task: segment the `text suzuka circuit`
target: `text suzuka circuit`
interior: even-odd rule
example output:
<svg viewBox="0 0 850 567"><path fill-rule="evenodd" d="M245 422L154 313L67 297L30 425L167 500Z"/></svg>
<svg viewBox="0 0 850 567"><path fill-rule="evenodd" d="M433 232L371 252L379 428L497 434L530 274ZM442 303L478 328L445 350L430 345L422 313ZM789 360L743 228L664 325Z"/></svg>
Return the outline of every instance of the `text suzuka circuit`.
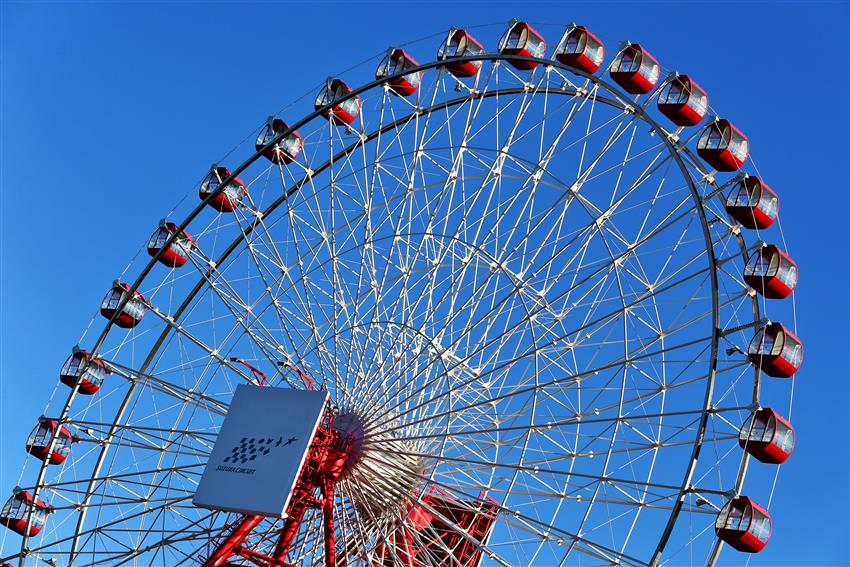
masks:
<svg viewBox="0 0 850 567"><path fill-rule="evenodd" d="M734 124L734 108L714 111L698 67L686 75L663 69L644 44L611 42L577 24L558 31L554 50L531 24L514 21L492 37L452 28L439 46L417 41L376 59L375 81L361 68L324 83L308 116L270 117L228 163L214 165L195 189L201 198L160 222L145 245L152 258L132 264L109 288L100 310L107 323L99 334L86 334L59 371L56 396L25 443L31 459L0 515L5 530L1 563L13 565L364 565L660 565L741 562L740 552L759 552L769 541L776 476L795 446L790 399L804 349L795 332L793 293L798 275L778 222L779 195L749 159L749 140ZM234 403L236 389L254 401Z"/></svg>

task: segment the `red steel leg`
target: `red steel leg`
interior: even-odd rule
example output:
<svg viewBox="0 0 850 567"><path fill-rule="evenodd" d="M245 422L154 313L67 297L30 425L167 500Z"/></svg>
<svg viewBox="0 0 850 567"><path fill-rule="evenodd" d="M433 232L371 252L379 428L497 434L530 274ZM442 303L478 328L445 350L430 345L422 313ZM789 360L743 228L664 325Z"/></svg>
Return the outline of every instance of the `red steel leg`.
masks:
<svg viewBox="0 0 850 567"><path fill-rule="evenodd" d="M204 563L204 567L221 567L234 553L236 548L240 546L245 539L251 532L265 517L258 515L250 515L243 517L225 540L220 544L216 550Z"/></svg>
<svg viewBox="0 0 850 567"><path fill-rule="evenodd" d="M241 546L245 539L262 520L262 516L245 516L205 562L203 567L223 567L233 555L246 558L259 565L277 566L290 565L285 561L308 508L322 509L325 555L325 567L336 567L334 521L335 487L350 456L350 446L341 433L333 429L333 415L327 412L324 425L317 430L287 509L287 517L271 557ZM322 497L319 501L315 496L317 488L321 491Z"/></svg>
<svg viewBox="0 0 850 567"><path fill-rule="evenodd" d="M306 506L302 501L298 500L293 505L289 514L275 548L273 555L274 559L284 561L289 550L306 511Z"/></svg>
<svg viewBox="0 0 850 567"><path fill-rule="evenodd" d="M336 567L335 552L334 521L334 496L335 488L333 482L326 482L322 489L323 495L322 511L323 515L324 538L325 556L325 567Z"/></svg>

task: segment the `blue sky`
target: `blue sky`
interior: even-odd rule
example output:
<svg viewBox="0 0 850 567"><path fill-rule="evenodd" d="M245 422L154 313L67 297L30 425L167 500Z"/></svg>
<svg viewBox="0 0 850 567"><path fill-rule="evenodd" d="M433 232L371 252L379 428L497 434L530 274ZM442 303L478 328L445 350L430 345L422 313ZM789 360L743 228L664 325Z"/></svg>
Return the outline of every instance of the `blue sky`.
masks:
<svg viewBox="0 0 850 567"><path fill-rule="evenodd" d="M772 543L750 565L848 565L848 252L848 3L764 3L388 3L254 4L198 3L7 3L2 3L2 156L0 216L2 234L0 404L0 495L15 485L24 459L23 442L52 393L58 368L95 312L108 285L132 258L160 218L191 188L212 162L248 135L266 116L306 94L305 110L321 81L397 44L434 34L433 45L448 26L475 26L518 18L546 24L582 23L606 37L641 41L666 67L689 72L710 93L712 106L723 110L748 135L760 171L780 193L784 234L802 275L797 295L798 330L806 346L806 360L797 380L793 421L799 435L796 453L783 468L771 512L775 520ZM371 69L363 69L363 82L371 80Z"/></svg>

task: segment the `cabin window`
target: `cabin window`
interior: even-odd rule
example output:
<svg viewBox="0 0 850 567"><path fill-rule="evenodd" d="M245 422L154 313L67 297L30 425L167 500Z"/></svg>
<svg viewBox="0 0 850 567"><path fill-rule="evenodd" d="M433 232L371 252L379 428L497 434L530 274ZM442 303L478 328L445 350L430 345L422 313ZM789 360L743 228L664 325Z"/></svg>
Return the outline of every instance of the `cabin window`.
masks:
<svg viewBox="0 0 850 567"><path fill-rule="evenodd" d="M770 440L770 429L768 423L763 419L759 417L754 418L748 435L748 440L757 442Z"/></svg>
<svg viewBox="0 0 850 567"><path fill-rule="evenodd" d="M775 255L766 258L760 251L757 251L750 260L745 269L745 275L750 276L765 277L771 270L771 268L775 269L773 259Z"/></svg>
<svg viewBox="0 0 850 567"><path fill-rule="evenodd" d="M26 511L25 501L21 499L12 497L5 505L1 513L2 517L13 519L22 519Z"/></svg>
<svg viewBox="0 0 850 567"><path fill-rule="evenodd" d="M658 65L648 57L645 57L640 67L640 74L648 80L649 82L654 84L658 79L660 73L660 69Z"/></svg>
<svg viewBox="0 0 850 567"><path fill-rule="evenodd" d="M282 141L280 145L281 149L289 155L294 157L299 152L300 148L300 141L298 137L294 135L290 134Z"/></svg>
<svg viewBox="0 0 850 567"><path fill-rule="evenodd" d="M202 184L201 188L201 192L206 195L213 192L219 187L220 181L217 172L211 172L207 177Z"/></svg>
<svg viewBox="0 0 850 567"><path fill-rule="evenodd" d="M765 516L757 511L754 511L754 518L751 526L749 532L761 541L766 543L768 540L770 532L770 526L769 519Z"/></svg>
<svg viewBox="0 0 850 567"><path fill-rule="evenodd" d="M708 107L708 100L707 95L692 88L691 96L688 102L688 106L694 110L698 115L703 116L707 113Z"/></svg>
<svg viewBox="0 0 850 567"><path fill-rule="evenodd" d="M134 298L126 303L122 311L131 317L136 320L141 319L144 313L145 308L143 303L139 300Z"/></svg>
<svg viewBox="0 0 850 567"><path fill-rule="evenodd" d="M730 152L738 159L742 161L745 160L748 154L748 140L738 136L733 135L729 147Z"/></svg>
<svg viewBox="0 0 850 567"><path fill-rule="evenodd" d="M545 43L543 39L537 36L529 35L528 39L526 43L526 48L530 55L536 57L543 57L545 50Z"/></svg>
<svg viewBox="0 0 850 567"><path fill-rule="evenodd" d="M183 236L182 235L177 237L173 243L172 247L172 251L180 257L188 259L191 248L191 241Z"/></svg>
<svg viewBox="0 0 850 567"><path fill-rule="evenodd" d="M403 78L415 87L419 86L421 79L421 73L416 72L405 75ZM405 66L405 69L409 68L409 66Z"/></svg>
<svg viewBox="0 0 850 567"><path fill-rule="evenodd" d="M632 73L637 71L640 67L641 54L632 49L627 49L621 53L614 67L614 72Z"/></svg>
<svg viewBox="0 0 850 567"><path fill-rule="evenodd" d="M242 194L241 187L236 184L236 183L232 182L226 186L223 193L232 203L239 203L241 200Z"/></svg>
<svg viewBox="0 0 850 567"><path fill-rule="evenodd" d="M604 52L602 44L591 37L588 36L587 41L588 44L585 50L585 55L592 61L597 65L601 64L602 60L604 56Z"/></svg>
<svg viewBox="0 0 850 567"><path fill-rule="evenodd" d="M564 53L577 54L582 53L587 42L586 35L577 30L573 30L569 35L565 44Z"/></svg>
<svg viewBox="0 0 850 567"><path fill-rule="evenodd" d="M724 516L723 511L716 524L718 528L739 531L746 531L749 525L749 515L744 513L746 511L734 505L727 505Z"/></svg>
<svg viewBox="0 0 850 567"><path fill-rule="evenodd" d="M783 264L779 271L777 275L782 283L789 287L793 287L797 281L797 270L796 266L792 265L787 265Z"/></svg>
<svg viewBox="0 0 850 567"><path fill-rule="evenodd" d="M463 47L466 42L463 36L459 37L453 33L451 38L443 45L438 56L441 57L455 57L464 52Z"/></svg>
<svg viewBox="0 0 850 567"><path fill-rule="evenodd" d="M726 143L720 129L715 126L711 126L704 131L699 141L698 146L699 149L706 149L710 150L715 149L725 149Z"/></svg>
<svg viewBox="0 0 850 567"><path fill-rule="evenodd" d="M520 28L516 27L510 31L506 42L504 48L509 49L517 49L521 48L522 44L525 43L524 39L527 35L527 31L524 27Z"/></svg>
<svg viewBox="0 0 850 567"><path fill-rule="evenodd" d="M272 125L268 124L265 128L258 139L257 144L263 146L267 145L273 141L276 136L276 132Z"/></svg>
<svg viewBox="0 0 850 567"><path fill-rule="evenodd" d="M337 95L328 87L324 88L317 98L315 104L317 106L324 106L329 104L334 101Z"/></svg>
<svg viewBox="0 0 850 567"><path fill-rule="evenodd" d="M81 357L71 356L65 363L59 373L64 376L78 376L82 359Z"/></svg>
<svg viewBox="0 0 850 567"><path fill-rule="evenodd" d="M661 94L659 102L662 104L683 104L687 102L688 98L688 89L685 89L681 81L675 80L670 82Z"/></svg>
<svg viewBox="0 0 850 567"><path fill-rule="evenodd" d="M766 333L763 328L756 335L750 345L750 352L758 355L771 356L780 355L782 348L784 333L780 333L776 336Z"/></svg>
<svg viewBox="0 0 850 567"><path fill-rule="evenodd" d="M391 56L387 64L386 71L386 75L391 75L396 73L403 69L403 63L401 57Z"/></svg>
<svg viewBox="0 0 850 567"><path fill-rule="evenodd" d="M35 431L31 433L29 438L26 443L31 446L47 446L52 432L50 427L45 424L40 424Z"/></svg>
<svg viewBox="0 0 850 567"><path fill-rule="evenodd" d="M781 430L777 433L777 437L774 442L782 451L788 454L792 451L794 444L795 436L794 431L781 424Z"/></svg>
<svg viewBox="0 0 850 567"><path fill-rule="evenodd" d="M776 433L771 443L776 446L786 453L790 452L791 430L784 425L785 424L778 423Z"/></svg>
<svg viewBox="0 0 850 567"><path fill-rule="evenodd" d="M802 346L799 344L795 344L791 343L784 354L784 356L790 365L791 364L795 368L799 367L802 359Z"/></svg>
<svg viewBox="0 0 850 567"><path fill-rule="evenodd" d="M773 219L776 216L778 208L778 200L776 196L772 195L765 191L764 190L759 203L759 207L764 214L769 218Z"/></svg>
<svg viewBox="0 0 850 567"><path fill-rule="evenodd" d="M82 378L92 384L98 386L100 385L105 377L106 371L104 368L96 364L86 363L86 364L82 373Z"/></svg>
<svg viewBox="0 0 850 567"><path fill-rule="evenodd" d="M71 439L65 435L59 434L54 444L53 451L62 455L66 455L70 452L71 446ZM46 446L47 443L43 444Z"/></svg>
<svg viewBox="0 0 850 567"><path fill-rule="evenodd" d="M339 105L342 109L352 115L356 115L359 111L359 102L357 98L351 98L343 102Z"/></svg>
<svg viewBox="0 0 850 567"><path fill-rule="evenodd" d="M152 237L149 242L148 245L149 248L153 248L160 249L164 247L166 241L170 235L170 231L168 231L165 227L161 227Z"/></svg>
<svg viewBox="0 0 850 567"><path fill-rule="evenodd" d="M731 191L727 200L727 207L750 207L754 206L754 192L751 193L747 188L744 183L738 183L736 190Z"/></svg>
<svg viewBox="0 0 850 567"><path fill-rule="evenodd" d="M762 421L762 427L759 438L757 440L764 442L769 442L775 431L776 431L777 423L776 419L772 415L768 417L766 422Z"/></svg>
<svg viewBox="0 0 850 567"><path fill-rule="evenodd" d="M113 289L107 296L103 306L107 309L116 309L125 291L121 289Z"/></svg>

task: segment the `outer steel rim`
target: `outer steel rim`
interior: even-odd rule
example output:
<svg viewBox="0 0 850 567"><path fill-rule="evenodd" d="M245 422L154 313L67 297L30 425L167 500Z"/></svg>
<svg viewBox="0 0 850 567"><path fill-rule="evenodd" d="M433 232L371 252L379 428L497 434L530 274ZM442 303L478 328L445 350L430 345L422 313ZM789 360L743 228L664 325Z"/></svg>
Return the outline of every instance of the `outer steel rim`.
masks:
<svg viewBox="0 0 850 567"><path fill-rule="evenodd" d="M526 57L507 56L489 53L472 57L458 58L457 61L470 60L502 61L508 59L525 59L577 74L611 94L612 98L596 97L596 100L622 109L631 108L640 119L659 132L668 132L646 112L646 105L654 98L650 95L645 105L637 106L627 100L626 96L602 79L552 60ZM694 441L692 457L680 488L679 497L658 546L653 563L658 561L675 523L685 497L689 492L689 483L697 462L711 404L717 360L718 336L714 337L712 346L711 363L699 432ZM712 251L714 244L701 198L681 154L693 154L664 135L665 145L690 185L691 195L699 214L707 249ZM408 71L374 81L354 90L345 97L306 116L277 137L270 147L289 133L306 125L316 118L323 120L322 114L333 106L374 89L380 89L391 80L412 71ZM716 264L713 254L708 254L712 276L713 327L720 332ZM143 373L174 327L166 326L156 343L138 372ZM178 226L177 235L186 228L216 194L212 194L195 208ZM307 175L265 210L264 215L270 213L307 182ZM230 178L221 183L222 188L263 155L261 149L234 170ZM202 288L205 281L203 276L174 315L175 322ZM131 291L136 291L156 264L161 250L146 266L131 286ZM438 104L421 111L426 114L447 106L466 102L476 97L467 96ZM115 425L119 424L127 404L132 397L136 385L131 385L115 419ZM241 233L216 262L221 263L244 240L245 232ZM391 124L383 126L368 136L371 141L380 130L388 131L398 123L412 120L417 113L412 113ZM96 353L111 329L113 320L106 324L91 352ZM77 392L74 388L64 405L59 419L66 419ZM41 465L33 496L37 497L44 482L47 466ZM97 477L109 447L105 444L93 472L93 477ZM742 485L746 471L747 454L743 453L737 486ZM493 96L522 92L518 89L490 90L482 96ZM422 71L442 66L444 62L434 61L416 67L413 71ZM760 320L758 300L752 300L754 321ZM77 534L84 523L87 507L83 506L80 512ZM550 89L550 93L576 97L576 89L566 89L558 94ZM738 238L742 256L746 261L746 245L739 233ZM338 153L337 157L354 150L360 142L356 142ZM761 371L755 370L755 400L756 400ZM28 538L23 538L22 555L27 548ZM320 172L330 165L330 159L315 172ZM89 488L84 505L92 494ZM165 246L175 239L174 235ZM251 231L258 225L252 225Z"/></svg>

